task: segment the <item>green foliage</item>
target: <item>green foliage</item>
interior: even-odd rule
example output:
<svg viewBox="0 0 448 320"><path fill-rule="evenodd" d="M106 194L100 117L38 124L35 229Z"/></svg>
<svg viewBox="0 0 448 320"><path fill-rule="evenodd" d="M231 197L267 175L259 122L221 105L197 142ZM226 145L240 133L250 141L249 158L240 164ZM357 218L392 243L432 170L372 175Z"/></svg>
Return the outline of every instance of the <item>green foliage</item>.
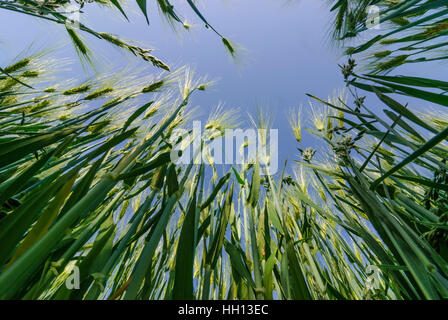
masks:
<svg viewBox="0 0 448 320"><path fill-rule="evenodd" d="M317 151L300 145L301 159L294 177L265 175L258 161L226 169L220 175L215 165L177 165L171 162L170 153L181 141L173 141L172 130L186 124L189 97L207 86L201 81L194 81L187 70L156 76L141 75L142 81L128 83L125 89L118 83L95 80L50 86L43 79L52 62L43 56L31 56L1 69L0 86L0 299L435 299L448 298L448 208L447 121L445 113L424 117L407 106L417 99L446 107L446 82L424 78L380 74L409 62L410 54L391 62L398 49L381 49L374 72L359 74L356 63L360 54L377 46L392 46L389 36L407 32L411 51L428 38L441 36L447 13L439 1L335 1L336 35L346 37L364 32L362 13L368 4L380 4L385 23L390 22L391 31L349 50L349 63L341 67L351 98L338 97L327 101L308 95L327 110L314 116L315 128L306 128L328 147L329 160L323 160ZM27 9L22 2L0 2L0 8L36 15L59 24L65 20L60 3L40 5L26 0ZM80 31L89 33L140 56L165 70L164 64L148 53L117 38L82 27ZM157 1L161 12L174 22L182 22L169 1ZM201 143L206 144L213 127L230 126L223 115L205 128ZM70 291L66 285L75 266L80 269L80 289ZM89 51L72 29L69 34L80 54L88 57ZM168 100L171 84L178 84L182 89L178 96ZM383 105L385 117L367 107L370 102ZM293 129L301 139L300 119L294 119ZM192 0L188 1L194 12L209 25ZM437 43L415 52L433 53ZM146 1L137 1L147 20ZM126 16L119 2L109 4ZM372 278L372 266L378 270ZM419 63L431 60L416 58Z"/></svg>

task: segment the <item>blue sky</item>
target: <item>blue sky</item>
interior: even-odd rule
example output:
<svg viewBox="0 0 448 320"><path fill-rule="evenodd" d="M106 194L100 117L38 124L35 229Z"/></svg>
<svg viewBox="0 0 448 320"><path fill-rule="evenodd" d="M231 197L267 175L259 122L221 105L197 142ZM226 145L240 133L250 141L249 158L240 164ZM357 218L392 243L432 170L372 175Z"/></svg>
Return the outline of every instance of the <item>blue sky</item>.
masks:
<svg viewBox="0 0 448 320"><path fill-rule="evenodd" d="M275 120L273 128L279 129L279 139L280 165L289 154L291 159L297 156L296 144L289 126L289 111L301 104L307 105L306 91L324 98L343 85L337 63L340 53L332 48L328 40L329 21L328 8L324 1L306 0L296 1L246 0L209 0L200 7L203 13L214 27L226 37L245 48L237 64L230 59L217 36L205 28L203 24L186 5L184 1L172 1L187 22L194 26L188 33L181 28L175 33L164 18L160 18L154 1L148 1L150 21L149 27L133 1L127 4L131 22L125 21L118 13L111 10L98 10L88 4L84 7L88 17L81 21L96 30L117 34L127 39L137 40L155 49L154 54L174 68L187 64L194 68L198 75L206 75L211 79L219 80L211 90L195 95L192 106L200 105L198 118L205 118L221 101L227 107L241 110L240 120L247 121L249 113L255 116L257 106L271 114ZM76 53L69 43L63 27L56 27L44 21L14 13L2 11L0 17L0 39L2 46L1 64L5 65L32 43L32 53L49 45L55 47L62 44L64 48L58 48L56 52L61 56L73 58L74 62L68 76L79 77L85 73L76 57ZM104 69L122 69L131 63L141 63L104 43L89 36L84 36L99 62L103 62Z"/></svg>
<svg viewBox="0 0 448 320"><path fill-rule="evenodd" d="M290 1L258 0L210 0L198 4L202 12L213 26L226 37L246 48L237 63L231 60L225 51L219 38L198 19L184 1L173 1L181 16L195 26L188 32L181 28L175 33L165 19L160 17L154 1L148 1L150 27L133 1L127 2L125 11L129 13L131 22L127 22L118 12L111 10L98 10L94 4L87 4L85 8L87 16L81 21L95 30L117 34L127 39L136 40L155 50L154 54L174 68L186 65L193 67L198 75L206 75L211 79L219 80L211 90L195 95L191 106L199 105L197 119L204 119L220 102L229 108L237 108L241 111L239 119L248 125L248 114L255 115L257 106L268 112L276 119L272 127L279 130L279 161L280 167L288 155L290 160L298 159L297 146L289 126L290 110L301 105L308 109L306 92L325 99L344 86L338 66L342 52L329 42L330 18L327 1L306 0ZM59 56L73 58L72 69L65 74L70 77L78 78L86 75L62 26L58 27L38 19L2 10L0 14L0 64L6 65L32 44L31 52L37 52L49 45L55 48ZM122 70L131 63L138 66L145 63L122 53L108 44L88 36L84 36L89 46L96 55L98 64L105 70ZM425 64L425 70L414 69L415 73L422 75L429 72L436 78L444 79L439 68ZM305 135L304 146L313 144Z"/></svg>

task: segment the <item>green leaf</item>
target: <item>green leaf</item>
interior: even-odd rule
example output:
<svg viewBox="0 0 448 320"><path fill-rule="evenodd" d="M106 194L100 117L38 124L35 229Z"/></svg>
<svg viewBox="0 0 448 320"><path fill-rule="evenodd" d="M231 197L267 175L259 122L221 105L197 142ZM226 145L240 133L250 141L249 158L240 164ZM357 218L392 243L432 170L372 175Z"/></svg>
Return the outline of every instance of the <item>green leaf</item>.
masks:
<svg viewBox="0 0 448 320"><path fill-rule="evenodd" d="M230 175L232 174L228 173L225 175L220 179L210 195L203 204L200 205L200 207L201 211L208 207L213 202L217 195L219 191L227 182L230 177Z"/></svg>
<svg viewBox="0 0 448 320"><path fill-rule="evenodd" d="M195 253L194 232L196 209L196 194L194 193L190 202L183 224L176 253L176 260L174 272L174 283L172 295L172 299L177 300L193 300L193 270Z"/></svg>
<svg viewBox="0 0 448 320"><path fill-rule="evenodd" d="M121 12L126 19L126 20L130 21L129 20L126 14L119 3L118 0L111 0L112 4ZM139 2L139 0L136 1Z"/></svg>
<svg viewBox="0 0 448 320"><path fill-rule="evenodd" d="M373 182L371 185L371 189L373 190L383 181L399 170L419 157L444 140L448 137L448 127L442 131L427 142L423 145L418 148L418 149L395 166Z"/></svg>
<svg viewBox="0 0 448 320"><path fill-rule="evenodd" d="M258 203L259 198L260 186L261 179L260 178L260 168L258 159L256 159L256 160L252 177L252 181L251 183L249 196L247 200L248 204L252 206L252 207L256 207Z"/></svg>
<svg viewBox="0 0 448 320"><path fill-rule="evenodd" d="M147 12L147 5L146 0L136 0L138 5L140 8L146 19L148 26L149 24L149 20Z"/></svg>
<svg viewBox="0 0 448 320"><path fill-rule="evenodd" d="M241 177L237 171L233 166L232 169L238 182L241 186L244 186L245 185L244 181Z"/></svg>
<svg viewBox="0 0 448 320"><path fill-rule="evenodd" d="M255 284L247 266L243 259L243 256L241 252L235 245L231 243L227 240L225 240L224 245L226 251L229 255L231 264L242 278L253 288L255 288Z"/></svg>

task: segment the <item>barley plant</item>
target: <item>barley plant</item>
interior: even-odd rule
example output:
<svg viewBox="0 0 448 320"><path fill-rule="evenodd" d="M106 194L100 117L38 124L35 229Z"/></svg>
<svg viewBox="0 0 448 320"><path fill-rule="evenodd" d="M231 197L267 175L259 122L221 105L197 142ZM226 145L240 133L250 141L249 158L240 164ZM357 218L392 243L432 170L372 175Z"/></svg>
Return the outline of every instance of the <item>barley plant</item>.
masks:
<svg viewBox="0 0 448 320"><path fill-rule="evenodd" d="M115 36L81 24L77 30L67 25L66 7L71 1L0 1L0 11L11 10L67 27L67 33L82 60L90 64L92 52L82 40L82 32L90 34L149 62L147 70L114 74L99 74L95 79L62 79L52 73L66 63L46 52L31 54L0 68L0 299L241 299L448 299L448 116L447 81L390 74L406 68L406 64L445 60L445 37L448 31L446 1L405 1L349 0L327 1L335 17L333 41L345 47L348 62L340 67L346 86L345 91L326 100L308 93L312 112L306 120L307 110L295 111L290 124L297 142L297 158L277 175L270 175L258 160L231 167L216 165L211 153L204 164L175 165L172 161L172 152L185 150L191 142L175 135L176 128L187 128L192 115L188 100L212 84L186 67L173 71L148 50ZM210 117L199 140L204 147L238 122L235 111L219 108ZM160 13L172 23L188 29L179 12L166 0L156 0ZM231 56L237 54L235 46L212 27L193 1L187 0L192 10L220 39ZM367 7L375 4L380 10L381 28L370 34L366 31ZM127 17L121 1L94 1L98 4ZM313 134L322 148L313 149L302 143L302 134ZM269 116L261 114L252 121L260 129L270 128ZM68 285L77 269L80 287L74 291ZM146 1L136 1L147 20ZM384 115L373 111L371 106L382 104ZM421 112L430 104L435 113ZM357 36L373 35L367 42Z"/></svg>

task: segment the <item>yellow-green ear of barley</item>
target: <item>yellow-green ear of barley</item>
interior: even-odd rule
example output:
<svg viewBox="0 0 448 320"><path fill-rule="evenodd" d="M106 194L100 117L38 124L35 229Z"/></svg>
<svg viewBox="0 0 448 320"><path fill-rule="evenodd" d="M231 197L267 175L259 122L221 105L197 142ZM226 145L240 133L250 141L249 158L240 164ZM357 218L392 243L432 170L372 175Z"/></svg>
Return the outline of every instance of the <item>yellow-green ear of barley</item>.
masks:
<svg viewBox="0 0 448 320"><path fill-rule="evenodd" d="M293 130L294 136L297 142L301 142L302 136L301 132L301 128L299 127L293 127Z"/></svg>
<svg viewBox="0 0 448 320"><path fill-rule="evenodd" d="M87 48L75 31L70 28L66 28L67 31L75 47L82 55L87 56L89 51L88 50Z"/></svg>
<svg viewBox="0 0 448 320"><path fill-rule="evenodd" d="M125 43L116 37L112 36L111 34L105 33L98 33L103 39L117 46L121 47L125 46Z"/></svg>
<svg viewBox="0 0 448 320"><path fill-rule="evenodd" d="M19 70L24 68L25 67L30 63L31 59L30 58L26 58L21 60L16 63L5 68L4 67L4 72L7 73L12 73Z"/></svg>
<svg viewBox="0 0 448 320"><path fill-rule="evenodd" d="M377 68L382 71L385 71L401 65L405 63L407 58L410 56L408 55L402 55L394 57L393 58L385 62L382 62L377 64Z"/></svg>
<svg viewBox="0 0 448 320"><path fill-rule="evenodd" d="M357 49L354 47L350 47L346 49L346 54L349 55L353 54L353 52Z"/></svg>
<svg viewBox="0 0 448 320"><path fill-rule="evenodd" d="M39 76L39 72L37 71L26 71L19 75L22 77L29 78L35 78Z"/></svg>
<svg viewBox="0 0 448 320"><path fill-rule="evenodd" d="M339 111L338 113L338 117L340 118L338 123L339 125L339 127L343 127L344 125L344 120L343 122L344 116L344 111Z"/></svg>
<svg viewBox="0 0 448 320"><path fill-rule="evenodd" d="M392 52L389 50L384 50L386 51L382 51L374 53L374 57L377 58L383 58L389 56Z"/></svg>
<svg viewBox="0 0 448 320"><path fill-rule="evenodd" d="M69 108L73 108L78 106L81 105L81 102L77 101L73 101L75 102L71 102L64 104L64 107Z"/></svg>
<svg viewBox="0 0 448 320"><path fill-rule="evenodd" d="M2 106L6 106L10 105L15 104L19 101L18 100L15 96L9 96L9 95L0 100L0 104L1 102Z"/></svg>
<svg viewBox="0 0 448 320"><path fill-rule="evenodd" d="M71 95L76 94L83 93L89 90L90 88L90 86L88 85L82 85L65 91L64 90L63 95Z"/></svg>
<svg viewBox="0 0 448 320"><path fill-rule="evenodd" d="M410 22L406 18L402 17L397 17L399 18L394 18L390 19L391 22L400 26L404 26L409 24Z"/></svg>
<svg viewBox="0 0 448 320"><path fill-rule="evenodd" d="M119 102L122 98L123 97L117 97L105 103L100 107L105 108L115 103Z"/></svg>
<svg viewBox="0 0 448 320"><path fill-rule="evenodd" d="M384 45L393 44L399 40L397 39L385 39L381 41L380 40L380 44Z"/></svg>
<svg viewBox="0 0 448 320"><path fill-rule="evenodd" d="M141 92L144 93L154 92L161 88L164 84L164 80L160 80L160 81L155 82L143 88Z"/></svg>
<svg viewBox="0 0 448 320"><path fill-rule="evenodd" d="M222 41L224 45L224 46L229 53L233 56L235 55L235 50L233 46L232 45L229 40L223 37L222 40Z"/></svg>
<svg viewBox="0 0 448 320"><path fill-rule="evenodd" d="M146 111L144 118L143 116L143 119L146 119L152 116L159 111L159 108L156 106L154 106L150 108Z"/></svg>
<svg viewBox="0 0 448 320"><path fill-rule="evenodd" d="M6 91L19 84L16 80L11 78L7 78L7 79L1 82L2 86L0 86L0 91Z"/></svg>
<svg viewBox="0 0 448 320"><path fill-rule="evenodd" d="M50 104L50 100L45 100L41 102L32 107L31 106L30 112L36 112L41 110L49 106Z"/></svg>
<svg viewBox="0 0 448 320"><path fill-rule="evenodd" d="M105 88L92 93L88 95L83 99L86 100L92 100L97 99L103 96L108 93L113 92L113 89L111 88Z"/></svg>

